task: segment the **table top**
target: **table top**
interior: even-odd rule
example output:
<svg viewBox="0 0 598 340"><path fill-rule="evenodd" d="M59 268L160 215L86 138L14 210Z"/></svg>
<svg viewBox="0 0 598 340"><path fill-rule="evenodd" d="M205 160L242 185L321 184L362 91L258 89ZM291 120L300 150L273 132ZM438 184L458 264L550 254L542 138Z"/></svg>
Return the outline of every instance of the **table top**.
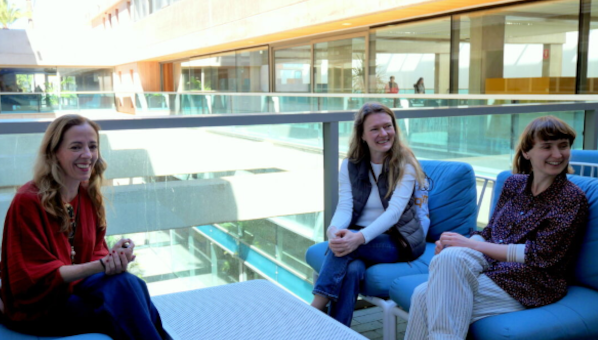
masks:
<svg viewBox="0 0 598 340"><path fill-rule="evenodd" d="M348 339L362 340L366 338L314 308L267 280L253 280L244 282L152 297L152 299L161 315L164 326L174 340L201 339L248 339L282 339L286 340L299 339Z"/></svg>

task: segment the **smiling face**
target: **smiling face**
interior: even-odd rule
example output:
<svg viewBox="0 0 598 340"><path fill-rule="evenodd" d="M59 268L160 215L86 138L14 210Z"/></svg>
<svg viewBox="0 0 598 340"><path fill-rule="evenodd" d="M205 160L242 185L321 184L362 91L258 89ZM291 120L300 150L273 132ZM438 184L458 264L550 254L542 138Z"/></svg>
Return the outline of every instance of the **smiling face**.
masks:
<svg viewBox="0 0 598 340"><path fill-rule="evenodd" d="M571 148L570 143L568 139L548 140L540 140L537 136L534 142L534 146L528 151L523 153L524 157L530 161L535 180L542 180L548 177L554 180L554 178L565 170L569 163Z"/></svg>
<svg viewBox="0 0 598 340"><path fill-rule="evenodd" d="M385 155L391 148L395 139L395 131L391 115L383 112L373 113L366 116L363 126L364 130L361 139L367 143L370 153L371 161L378 164L382 163Z"/></svg>
<svg viewBox="0 0 598 340"><path fill-rule="evenodd" d="M95 130L88 124L84 124L74 126L67 130L64 134L60 145L57 150L56 155L58 162L64 173L64 180L67 187L71 189L76 189L81 182L89 180L98 157L98 136Z"/></svg>

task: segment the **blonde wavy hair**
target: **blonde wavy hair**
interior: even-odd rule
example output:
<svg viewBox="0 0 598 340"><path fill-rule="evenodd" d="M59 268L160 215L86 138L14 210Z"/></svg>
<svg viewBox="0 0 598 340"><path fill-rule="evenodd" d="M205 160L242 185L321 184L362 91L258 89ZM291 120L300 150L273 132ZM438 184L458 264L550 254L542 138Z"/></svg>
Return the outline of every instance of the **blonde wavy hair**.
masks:
<svg viewBox="0 0 598 340"><path fill-rule="evenodd" d="M106 221L104 203L104 199L100 190L103 180L103 174L107 167L107 164L101 156L99 148L100 139L99 134L100 126L94 122L84 117L73 114L69 114L57 118L49 125L45 133L42 141L34 168L34 182L38 189L41 197L41 203L44 208L49 214L58 218L60 222L61 227L60 231L70 233L71 231L68 214L62 202L63 201L60 192L60 188L65 186L64 179L65 175L64 171L59 164L56 154L62 142L65 133L74 126L88 124L95 130L98 142L98 158L92 170L91 177L87 182L83 184L86 188L98 217L98 222L101 228L106 228Z"/></svg>
<svg viewBox="0 0 598 340"><path fill-rule="evenodd" d="M368 144L363 140L364 128L364 122L369 114L384 113L390 115L395 133L395 137L392 146L385 156L384 163L388 168L388 177L389 189L386 198L390 196L395 189L397 184L402 179L404 172L403 170L407 164L411 164L416 172L415 176L417 181L422 188L427 186L426 181L426 176L421 167L413 152L401 139L401 134L396 122L396 117L393 111L378 102L365 103L355 115L353 128L348 155L349 162L358 163L363 160L370 161L370 154Z"/></svg>
<svg viewBox="0 0 598 340"><path fill-rule="evenodd" d="M566 123L557 117L549 115L537 118L528 124L522 133L518 144L515 151L515 155L513 161L513 174L530 174L532 171L532 165L530 160L525 158L523 152L529 152L533 147L537 138L543 141L550 141L563 139L567 139L571 147L576 137L576 132ZM573 169L569 164L565 171L569 173L574 173Z"/></svg>

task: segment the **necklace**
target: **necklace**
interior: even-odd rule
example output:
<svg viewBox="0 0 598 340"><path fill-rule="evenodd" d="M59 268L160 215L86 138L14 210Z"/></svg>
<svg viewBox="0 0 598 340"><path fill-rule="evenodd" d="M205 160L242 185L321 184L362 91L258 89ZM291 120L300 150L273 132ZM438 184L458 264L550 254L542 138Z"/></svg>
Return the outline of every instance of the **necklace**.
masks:
<svg viewBox="0 0 598 340"><path fill-rule="evenodd" d="M378 183L378 177L376 176L372 166L370 162L369 164L369 168L376 184Z"/></svg>
<svg viewBox="0 0 598 340"><path fill-rule="evenodd" d="M69 219L71 230L70 235L69 233L68 238L71 250L71 260L74 265L75 261L75 257L76 253L74 245L74 240L76 232L80 208L80 195L78 192L77 205L77 209L75 213L73 206L69 203L64 204L65 209L69 217Z"/></svg>

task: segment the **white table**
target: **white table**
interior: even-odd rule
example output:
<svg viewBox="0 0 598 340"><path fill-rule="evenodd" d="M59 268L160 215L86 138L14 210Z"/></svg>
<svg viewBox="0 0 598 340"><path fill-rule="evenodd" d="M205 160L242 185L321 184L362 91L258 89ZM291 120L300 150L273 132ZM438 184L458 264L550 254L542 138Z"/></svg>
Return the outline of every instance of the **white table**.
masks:
<svg viewBox="0 0 598 340"><path fill-rule="evenodd" d="M305 339L358 339L362 340L366 338L295 297L267 280L253 280L251 281L158 296L152 298L161 315L165 329L169 332L174 340L202 339L216 339L221 340L232 339L255 340L272 339L280 340Z"/></svg>

